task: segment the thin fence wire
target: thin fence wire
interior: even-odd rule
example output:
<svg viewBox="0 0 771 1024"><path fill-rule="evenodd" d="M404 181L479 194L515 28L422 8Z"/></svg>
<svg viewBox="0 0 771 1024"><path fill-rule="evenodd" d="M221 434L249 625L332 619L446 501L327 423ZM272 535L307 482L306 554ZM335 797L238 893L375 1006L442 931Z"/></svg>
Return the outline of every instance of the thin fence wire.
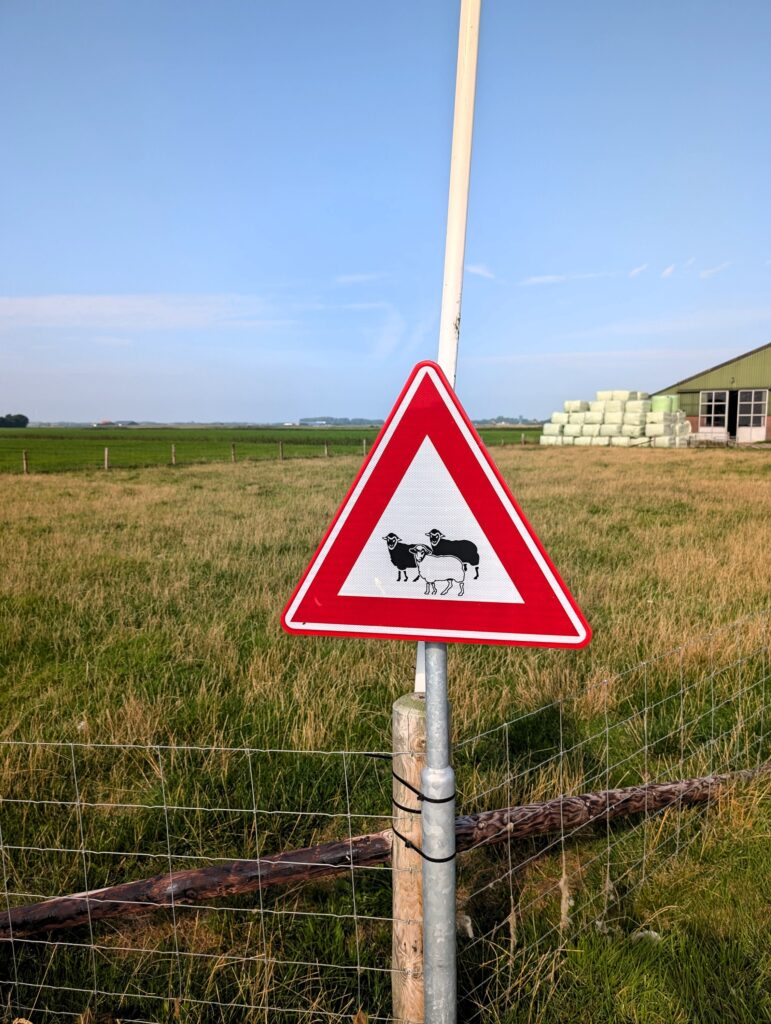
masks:
<svg viewBox="0 0 771 1024"><path fill-rule="evenodd" d="M350 1021L361 1008L369 1022L391 1019L391 866L354 863L355 838L385 830L391 825L391 752L0 740L0 882L5 913L26 904L86 892L87 920L82 927L27 936L13 933L1 944L0 991L7 1019L106 1021ZM601 790L760 769L769 763L769 611L740 620L606 678L588 680L570 692L460 739L455 748L459 813L464 814ZM491 1004L500 1012L516 1000L542 1001L560 982L560 965L583 944L633 932L657 910L657 887L677 863L696 862L710 825L733 800L731 786L720 791L712 809L689 807L684 797L662 812L571 828L560 812L561 827L549 835L491 846L486 841L459 862L459 947L461 1020L485 1020ZM351 856L333 877L262 888L261 858L330 842L347 844ZM180 872L226 865L233 860L255 862L257 886L248 894L224 887L211 901L195 898L171 883ZM111 902L93 891L153 875L168 880L170 900L162 909L146 900L125 916L92 920L91 907ZM311 853L294 858L299 869L318 865ZM761 791L760 774L736 793Z"/></svg>

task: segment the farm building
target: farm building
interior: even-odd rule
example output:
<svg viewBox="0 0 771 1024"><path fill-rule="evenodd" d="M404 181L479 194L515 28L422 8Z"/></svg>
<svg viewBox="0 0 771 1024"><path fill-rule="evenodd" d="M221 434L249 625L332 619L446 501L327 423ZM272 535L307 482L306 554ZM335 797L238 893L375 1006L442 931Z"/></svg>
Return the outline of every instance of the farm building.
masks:
<svg viewBox="0 0 771 1024"><path fill-rule="evenodd" d="M771 440L771 417L767 401L771 387L771 342L678 382L660 390L656 395L670 394L679 396L679 408L686 414L694 435L702 438L718 440L734 440L738 443L748 443Z"/></svg>

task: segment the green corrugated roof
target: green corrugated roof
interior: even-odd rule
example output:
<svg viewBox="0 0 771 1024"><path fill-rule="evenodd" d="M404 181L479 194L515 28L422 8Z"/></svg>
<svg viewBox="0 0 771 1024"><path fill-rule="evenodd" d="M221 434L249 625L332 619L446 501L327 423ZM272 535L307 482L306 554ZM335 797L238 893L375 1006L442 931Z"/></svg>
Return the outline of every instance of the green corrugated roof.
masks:
<svg viewBox="0 0 771 1024"><path fill-rule="evenodd" d="M659 390L656 394L672 393L682 390L699 390L753 388L771 388L771 342L726 361Z"/></svg>

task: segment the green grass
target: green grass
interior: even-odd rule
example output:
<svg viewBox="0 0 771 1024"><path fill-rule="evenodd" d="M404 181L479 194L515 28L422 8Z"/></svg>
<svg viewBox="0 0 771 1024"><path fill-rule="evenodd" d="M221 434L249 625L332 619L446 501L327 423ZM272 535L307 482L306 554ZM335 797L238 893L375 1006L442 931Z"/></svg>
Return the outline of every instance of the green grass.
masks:
<svg viewBox="0 0 771 1024"><path fill-rule="evenodd" d="M334 457L342 455L361 455L363 441L368 451L379 432L373 428L230 428L224 427L158 428L46 428L0 429L0 473L22 473L23 451L27 451L30 472L42 473L103 468L104 449L109 447L109 463L112 468L127 468L172 465L172 444L176 447L176 465L215 462L231 462L234 443L237 461L278 460L282 446L284 459ZM527 443L536 443L541 430L509 428L482 428L481 432L486 444L493 448L521 443L523 434Z"/></svg>
<svg viewBox="0 0 771 1024"><path fill-rule="evenodd" d="M412 686L414 644L285 636L279 613L356 470L358 458L187 466L6 477L0 492L0 736L21 745L0 747L2 861L12 904L142 877L167 868L170 843L176 869L214 858L249 857L348 835L348 787L354 834L388 825L390 768L384 760L309 752L389 749L391 702ZM594 627L595 640L582 652L457 646L449 654L459 792L463 812L654 778L741 767L768 757L768 617L721 628L767 606L771 487L765 451L567 451L516 447L493 451L516 496ZM459 905L480 941L461 939L462 1019L488 1022L745 1021L768 1019L770 825L767 785L741 787L712 810L696 809L611 826L613 888L607 898L605 829L566 841L563 866L573 904L560 939L562 849L542 840L512 845L512 864L526 864L508 883L509 851L480 850L461 859ZM70 945L88 941L87 929L60 934L58 944L18 946L15 963L6 955L2 978L23 981L22 1000L5 984L9 1016L65 1021L89 1008L84 1020L321 1021L321 1010L349 1019L360 1003L371 1016L389 1013L389 975L323 965L389 966L390 874L380 869L356 873L356 912L369 918L354 928L351 878L257 895L217 901L218 910L178 909L178 930L168 912L95 926L96 956ZM194 999L305 1008L303 1014L206 1008ZM252 753L211 747L289 748L310 753ZM510 727L470 743L463 739L516 718ZM687 642L686 650L625 672ZM634 939L639 931L656 931L661 940ZM520 917L509 927L512 895ZM89 998L96 986L115 995Z"/></svg>

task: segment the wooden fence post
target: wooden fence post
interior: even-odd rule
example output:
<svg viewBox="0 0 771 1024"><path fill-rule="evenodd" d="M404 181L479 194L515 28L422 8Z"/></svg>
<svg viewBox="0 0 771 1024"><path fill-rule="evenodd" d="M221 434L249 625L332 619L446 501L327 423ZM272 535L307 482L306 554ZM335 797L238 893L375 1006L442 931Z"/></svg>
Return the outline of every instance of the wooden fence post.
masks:
<svg viewBox="0 0 771 1024"><path fill-rule="evenodd" d="M278 445L279 453L279 460L282 461L284 460L284 456L283 441L279 441Z"/></svg>
<svg viewBox="0 0 771 1024"><path fill-rule="evenodd" d="M325 457L329 457L329 450L328 443L326 440L324 443L324 453Z"/></svg>
<svg viewBox="0 0 771 1024"><path fill-rule="evenodd" d="M232 444L231 442L231 462L234 463L236 462L236 445L234 441Z"/></svg>
<svg viewBox="0 0 771 1024"><path fill-rule="evenodd" d="M176 467L176 445L172 443L171 448L171 464Z"/></svg>
<svg viewBox="0 0 771 1024"><path fill-rule="evenodd" d="M393 932L392 937L392 978L393 1018L397 1023L424 1024L422 860L419 854L406 846L402 839L394 833L392 851ZM424 694L411 693L398 699L393 705L392 746L393 752L393 828L420 849L421 843L421 814L403 810L397 804L420 811L421 804L414 792L397 780L396 775L419 791L422 770L426 763L426 718Z"/></svg>
<svg viewBox="0 0 771 1024"><path fill-rule="evenodd" d="M22 453L22 467L24 476L29 474L28 452L25 448Z"/></svg>
<svg viewBox="0 0 771 1024"><path fill-rule="evenodd" d="M362 438L362 456L366 456L366 438Z"/></svg>
<svg viewBox="0 0 771 1024"><path fill-rule="evenodd" d="M523 445L525 444L525 434L523 431L520 436L521 440L520 442L522 446Z"/></svg>
<svg viewBox="0 0 771 1024"><path fill-rule="evenodd" d="M104 461L103 466L104 470L109 470L109 448L105 445L104 452Z"/></svg>

